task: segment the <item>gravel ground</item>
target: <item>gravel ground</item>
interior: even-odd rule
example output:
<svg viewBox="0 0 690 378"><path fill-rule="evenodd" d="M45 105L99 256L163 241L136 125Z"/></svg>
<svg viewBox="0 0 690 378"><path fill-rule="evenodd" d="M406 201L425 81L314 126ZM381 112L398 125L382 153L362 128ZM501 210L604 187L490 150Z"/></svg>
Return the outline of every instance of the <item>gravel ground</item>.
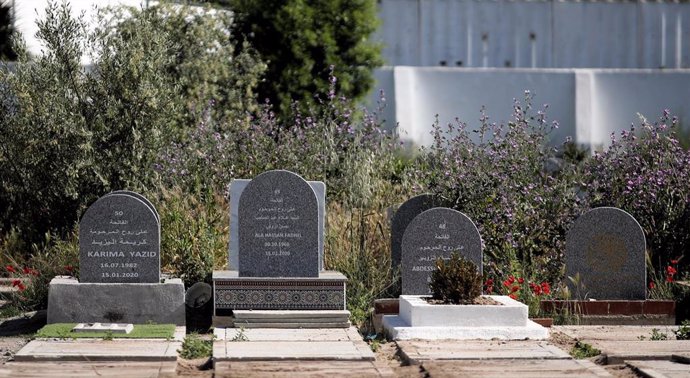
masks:
<svg viewBox="0 0 690 378"><path fill-rule="evenodd" d="M0 337L0 362L4 363L13 358L14 354L18 351L30 340L29 336L8 336L6 337Z"/></svg>

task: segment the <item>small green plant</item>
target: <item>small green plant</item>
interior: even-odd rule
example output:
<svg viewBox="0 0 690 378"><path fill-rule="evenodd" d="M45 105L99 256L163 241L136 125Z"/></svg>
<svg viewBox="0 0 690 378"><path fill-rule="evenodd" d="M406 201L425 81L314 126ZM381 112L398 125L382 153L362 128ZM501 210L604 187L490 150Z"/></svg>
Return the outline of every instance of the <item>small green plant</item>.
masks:
<svg viewBox="0 0 690 378"><path fill-rule="evenodd" d="M668 335L667 334L662 332L658 329L657 328L653 328L651 332L650 340L655 341L667 340L668 339Z"/></svg>
<svg viewBox="0 0 690 378"><path fill-rule="evenodd" d="M432 271L431 281L429 285L434 299L453 304L470 303L482 294L482 275L478 270L475 264L453 252L448 260L441 258L436 259L436 270Z"/></svg>
<svg viewBox="0 0 690 378"><path fill-rule="evenodd" d="M677 340L690 340L690 320L684 320L679 327L677 331L674 332L675 336Z"/></svg>
<svg viewBox="0 0 690 378"><path fill-rule="evenodd" d="M248 341L250 341L249 340L245 333L245 329L244 327L240 327L236 332L235 336L230 340L234 342Z"/></svg>
<svg viewBox="0 0 690 378"><path fill-rule="evenodd" d="M213 340L206 340L201 338L199 334L192 333L186 336L182 344L182 349L177 351L181 358L188 359L193 359L207 357L211 357L212 351Z"/></svg>
<svg viewBox="0 0 690 378"><path fill-rule="evenodd" d="M111 341L114 339L113 332L111 330L107 330L105 335L102 340Z"/></svg>
<svg viewBox="0 0 690 378"><path fill-rule="evenodd" d="M583 359L593 357L599 355L601 351L593 347L589 344L583 342L577 341L570 352L573 357L577 359Z"/></svg>

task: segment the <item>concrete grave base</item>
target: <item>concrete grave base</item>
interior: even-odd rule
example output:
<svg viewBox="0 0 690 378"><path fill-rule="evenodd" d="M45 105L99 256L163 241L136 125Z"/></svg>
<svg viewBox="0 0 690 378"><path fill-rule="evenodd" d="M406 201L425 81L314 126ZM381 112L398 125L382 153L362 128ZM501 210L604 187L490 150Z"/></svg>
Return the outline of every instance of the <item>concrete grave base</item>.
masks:
<svg viewBox="0 0 690 378"><path fill-rule="evenodd" d="M501 304L499 305L444 305L429 304L422 296L400 295L399 315L383 315L383 326L389 338L397 340L414 339L504 339L512 340L525 339L548 339L548 330L528 319L528 310L527 306L506 296L488 296Z"/></svg>
<svg viewBox="0 0 690 378"><path fill-rule="evenodd" d="M522 340L526 339L537 340L547 339L549 336L547 329L529 320L525 326L506 327L502 326L491 327L425 326L411 327L402 320L400 316L390 315L383 315L383 327L388 338L392 340L411 340L415 339L424 340L471 340L475 339L484 340L500 339L505 340Z"/></svg>
<svg viewBox="0 0 690 378"><path fill-rule="evenodd" d="M51 282L49 288L47 323L108 323L112 322L142 324L150 323L185 325L185 294L184 285L180 279L167 279L162 283L81 283L73 277L57 276Z"/></svg>

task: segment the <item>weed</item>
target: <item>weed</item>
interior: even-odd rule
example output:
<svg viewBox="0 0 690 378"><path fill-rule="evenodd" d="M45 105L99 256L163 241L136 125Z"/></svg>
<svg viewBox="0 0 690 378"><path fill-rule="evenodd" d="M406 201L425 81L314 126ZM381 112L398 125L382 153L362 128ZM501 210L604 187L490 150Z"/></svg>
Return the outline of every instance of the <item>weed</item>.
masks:
<svg viewBox="0 0 690 378"><path fill-rule="evenodd" d="M690 320L684 320L679 327L680 328L676 331L674 333L677 340L690 340Z"/></svg>
<svg viewBox="0 0 690 378"><path fill-rule="evenodd" d="M205 340L201 338L198 334L188 334L185 338L182 344L182 349L177 351L181 358L188 359L194 359L206 357L211 357L212 351L213 339L209 340Z"/></svg>
<svg viewBox="0 0 690 378"><path fill-rule="evenodd" d="M599 355L601 351L593 347L589 344L583 342L577 341L570 352L571 356L577 359L583 359L593 357Z"/></svg>
<svg viewBox="0 0 690 378"><path fill-rule="evenodd" d="M234 342L248 341L250 341L249 340L245 333L245 329L244 327L240 327L236 332L235 336L230 340Z"/></svg>
<svg viewBox="0 0 690 378"><path fill-rule="evenodd" d="M113 332L111 330L107 330L105 336L104 335L103 340L108 341L112 341L114 339Z"/></svg>
<svg viewBox="0 0 690 378"><path fill-rule="evenodd" d="M659 341L666 340L668 339L668 335L666 333L660 332L660 330L656 328L653 328L651 332L650 340L655 341Z"/></svg>

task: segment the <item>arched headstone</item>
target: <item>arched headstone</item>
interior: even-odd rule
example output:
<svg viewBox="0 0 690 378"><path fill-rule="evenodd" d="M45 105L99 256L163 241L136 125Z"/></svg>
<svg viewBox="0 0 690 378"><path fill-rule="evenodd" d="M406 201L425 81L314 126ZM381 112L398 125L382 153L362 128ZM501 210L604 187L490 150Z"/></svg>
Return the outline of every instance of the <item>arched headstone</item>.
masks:
<svg viewBox="0 0 690 378"><path fill-rule="evenodd" d="M402 242L402 262L401 266L402 284L402 295L423 295L430 294L429 283L432 272L435 268L435 262L438 257L449 258L452 252L456 252L476 265L480 273L482 272L482 245L481 238L476 226L465 214L452 209L439 207L425 211L412 220L405 231Z"/></svg>
<svg viewBox="0 0 690 378"><path fill-rule="evenodd" d="M90 206L84 214L80 222L79 238L80 254L80 281L84 283L160 283L160 225L153 210L144 201L128 194L109 194L99 199Z"/></svg>
<svg viewBox="0 0 690 378"><path fill-rule="evenodd" d="M283 170L275 170L262 173L252 180L241 194L238 208L239 228L239 277L319 277L319 246L318 205L315 193L309 184L297 174Z"/></svg>
<svg viewBox="0 0 690 378"><path fill-rule="evenodd" d="M579 217L568 232L566 238L566 251L565 260L567 277L575 277L579 274L579 288L569 279L566 279L571 291L576 299L592 298L604 300L611 299L642 300L646 299L646 272L645 255L646 243L643 230L633 216L623 210L612 207L599 207L591 210Z"/></svg>

